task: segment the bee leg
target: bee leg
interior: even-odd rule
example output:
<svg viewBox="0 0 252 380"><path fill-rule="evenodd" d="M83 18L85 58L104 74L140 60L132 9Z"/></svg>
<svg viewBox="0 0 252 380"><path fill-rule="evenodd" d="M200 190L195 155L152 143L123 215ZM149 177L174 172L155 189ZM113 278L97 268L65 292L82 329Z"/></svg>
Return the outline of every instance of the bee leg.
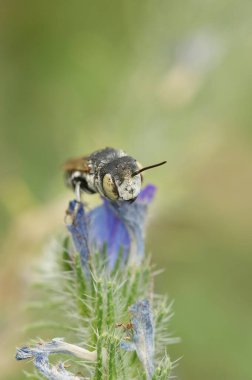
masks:
<svg viewBox="0 0 252 380"><path fill-rule="evenodd" d="M77 202L79 202L80 204L81 200L81 182L79 181L77 181L75 185L75 195Z"/></svg>

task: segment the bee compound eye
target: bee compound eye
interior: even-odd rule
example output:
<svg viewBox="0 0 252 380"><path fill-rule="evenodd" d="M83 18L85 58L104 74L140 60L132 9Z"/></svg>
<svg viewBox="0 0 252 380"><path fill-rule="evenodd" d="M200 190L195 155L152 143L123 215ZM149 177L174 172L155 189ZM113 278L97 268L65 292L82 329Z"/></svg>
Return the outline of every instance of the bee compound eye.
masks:
<svg viewBox="0 0 252 380"><path fill-rule="evenodd" d="M106 197L107 197L112 200L117 200L118 198L118 194L116 186L111 175L110 174L106 174L103 178L103 182L102 183L104 192Z"/></svg>

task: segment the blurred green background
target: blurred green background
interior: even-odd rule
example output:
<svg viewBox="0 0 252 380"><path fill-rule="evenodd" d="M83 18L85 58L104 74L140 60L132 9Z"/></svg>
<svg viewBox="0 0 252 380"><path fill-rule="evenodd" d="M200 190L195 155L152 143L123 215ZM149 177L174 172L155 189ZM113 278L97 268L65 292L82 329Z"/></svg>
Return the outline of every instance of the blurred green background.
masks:
<svg viewBox="0 0 252 380"><path fill-rule="evenodd" d="M176 373L179 379L251 380L252 318L251 285L252 212L251 131L252 107L252 30L251 21L252 5L250 1L205 0L171 1L114 1L21 1L0 1L0 176L1 278L0 357L2 378L11 380L24 378L21 372L25 365L14 361L15 346L25 343L23 329L28 315L23 309L29 296L32 268L40 254L44 244L54 232L63 229L63 216L70 193L64 188L60 166L68 157L85 154L106 146L120 147L146 165L166 159L168 165L145 174L145 180L158 185L158 193L151 210L147 244L157 268L165 267L165 272L156 278L156 290L170 295L175 301L171 330L183 339L181 344L169 348L172 359L182 357Z"/></svg>

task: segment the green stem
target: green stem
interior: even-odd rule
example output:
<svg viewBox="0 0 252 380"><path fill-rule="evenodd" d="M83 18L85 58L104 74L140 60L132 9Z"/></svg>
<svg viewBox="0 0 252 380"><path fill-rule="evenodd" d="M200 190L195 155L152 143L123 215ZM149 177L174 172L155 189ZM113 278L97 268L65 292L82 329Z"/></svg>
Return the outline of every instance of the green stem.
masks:
<svg viewBox="0 0 252 380"><path fill-rule="evenodd" d="M114 307L113 290L112 283L110 282L108 282L107 287L107 324L107 328L110 329L113 327L114 327L115 322L114 317Z"/></svg>
<svg viewBox="0 0 252 380"><path fill-rule="evenodd" d="M89 316L89 310L87 306L87 286L81 263L80 255L78 252L75 256L75 266L76 278L77 296L77 300L80 313L82 316L87 317Z"/></svg>
<svg viewBox="0 0 252 380"><path fill-rule="evenodd" d="M95 316L96 320L95 331L97 335L97 339L101 336L102 332L103 318L103 303L102 288L102 284L101 280L98 280L96 284L96 301Z"/></svg>
<svg viewBox="0 0 252 380"><path fill-rule="evenodd" d="M114 340L112 336L109 340L108 351L108 380L113 380L117 379L116 372L116 360L115 356L116 352L116 345Z"/></svg>
<svg viewBox="0 0 252 380"><path fill-rule="evenodd" d="M72 267L70 263L71 261L71 259L69 255L69 249L70 237L68 236L64 239L63 244L62 262L62 267L63 271L72 271Z"/></svg>
<svg viewBox="0 0 252 380"><path fill-rule="evenodd" d="M138 269L135 273L135 277L134 277L132 285L129 291L129 296L127 302L126 301L127 308L132 304L134 303L137 297L138 293L138 288L140 277L140 272Z"/></svg>
<svg viewBox="0 0 252 380"><path fill-rule="evenodd" d="M129 283L128 279L130 279L132 275L132 268L130 267L128 267L127 272L125 278L127 279L124 283L122 289L122 299L125 299L127 296L129 288ZM127 307L126 308L127 310Z"/></svg>
<svg viewBox="0 0 252 380"><path fill-rule="evenodd" d="M101 380L104 378L103 375L103 360L102 355L103 341L103 337L99 336L97 342L97 362L95 371L95 375L94 379L97 380Z"/></svg>
<svg viewBox="0 0 252 380"><path fill-rule="evenodd" d="M114 267L111 273L111 277L114 277L118 272L119 271L121 262L122 262L124 249L123 247L120 247L118 254L118 256L114 265Z"/></svg>
<svg viewBox="0 0 252 380"><path fill-rule="evenodd" d="M127 379L124 366L124 361L120 350L120 346L118 349L118 360L120 364L121 379L123 380L127 380Z"/></svg>

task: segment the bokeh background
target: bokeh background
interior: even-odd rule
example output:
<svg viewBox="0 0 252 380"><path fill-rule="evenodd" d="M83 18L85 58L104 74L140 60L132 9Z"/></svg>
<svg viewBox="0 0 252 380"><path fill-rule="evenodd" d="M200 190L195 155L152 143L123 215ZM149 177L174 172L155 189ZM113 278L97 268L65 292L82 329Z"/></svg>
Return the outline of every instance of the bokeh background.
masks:
<svg viewBox="0 0 252 380"><path fill-rule="evenodd" d="M23 330L28 318L24 308L29 295L33 266L41 255L42 248L55 232L63 229L63 216L70 193L63 186L61 165L66 158L88 153L105 146L121 147L144 164L167 160L167 165L147 173L144 180L158 185L158 193L151 210L147 244L157 268L166 268L156 279L156 290L170 295L175 301L171 331L183 339L180 344L169 348L172 359L182 358L176 372L178 379L251 380L252 318L251 285L252 212L251 131L252 107L252 32L251 21L252 5L250 1L217 0L157 1L106 0L102 1L0 1L0 155L1 269L0 344L1 378L11 380L25 378L21 371L26 365L14 361L15 346L25 343L27 335Z"/></svg>

